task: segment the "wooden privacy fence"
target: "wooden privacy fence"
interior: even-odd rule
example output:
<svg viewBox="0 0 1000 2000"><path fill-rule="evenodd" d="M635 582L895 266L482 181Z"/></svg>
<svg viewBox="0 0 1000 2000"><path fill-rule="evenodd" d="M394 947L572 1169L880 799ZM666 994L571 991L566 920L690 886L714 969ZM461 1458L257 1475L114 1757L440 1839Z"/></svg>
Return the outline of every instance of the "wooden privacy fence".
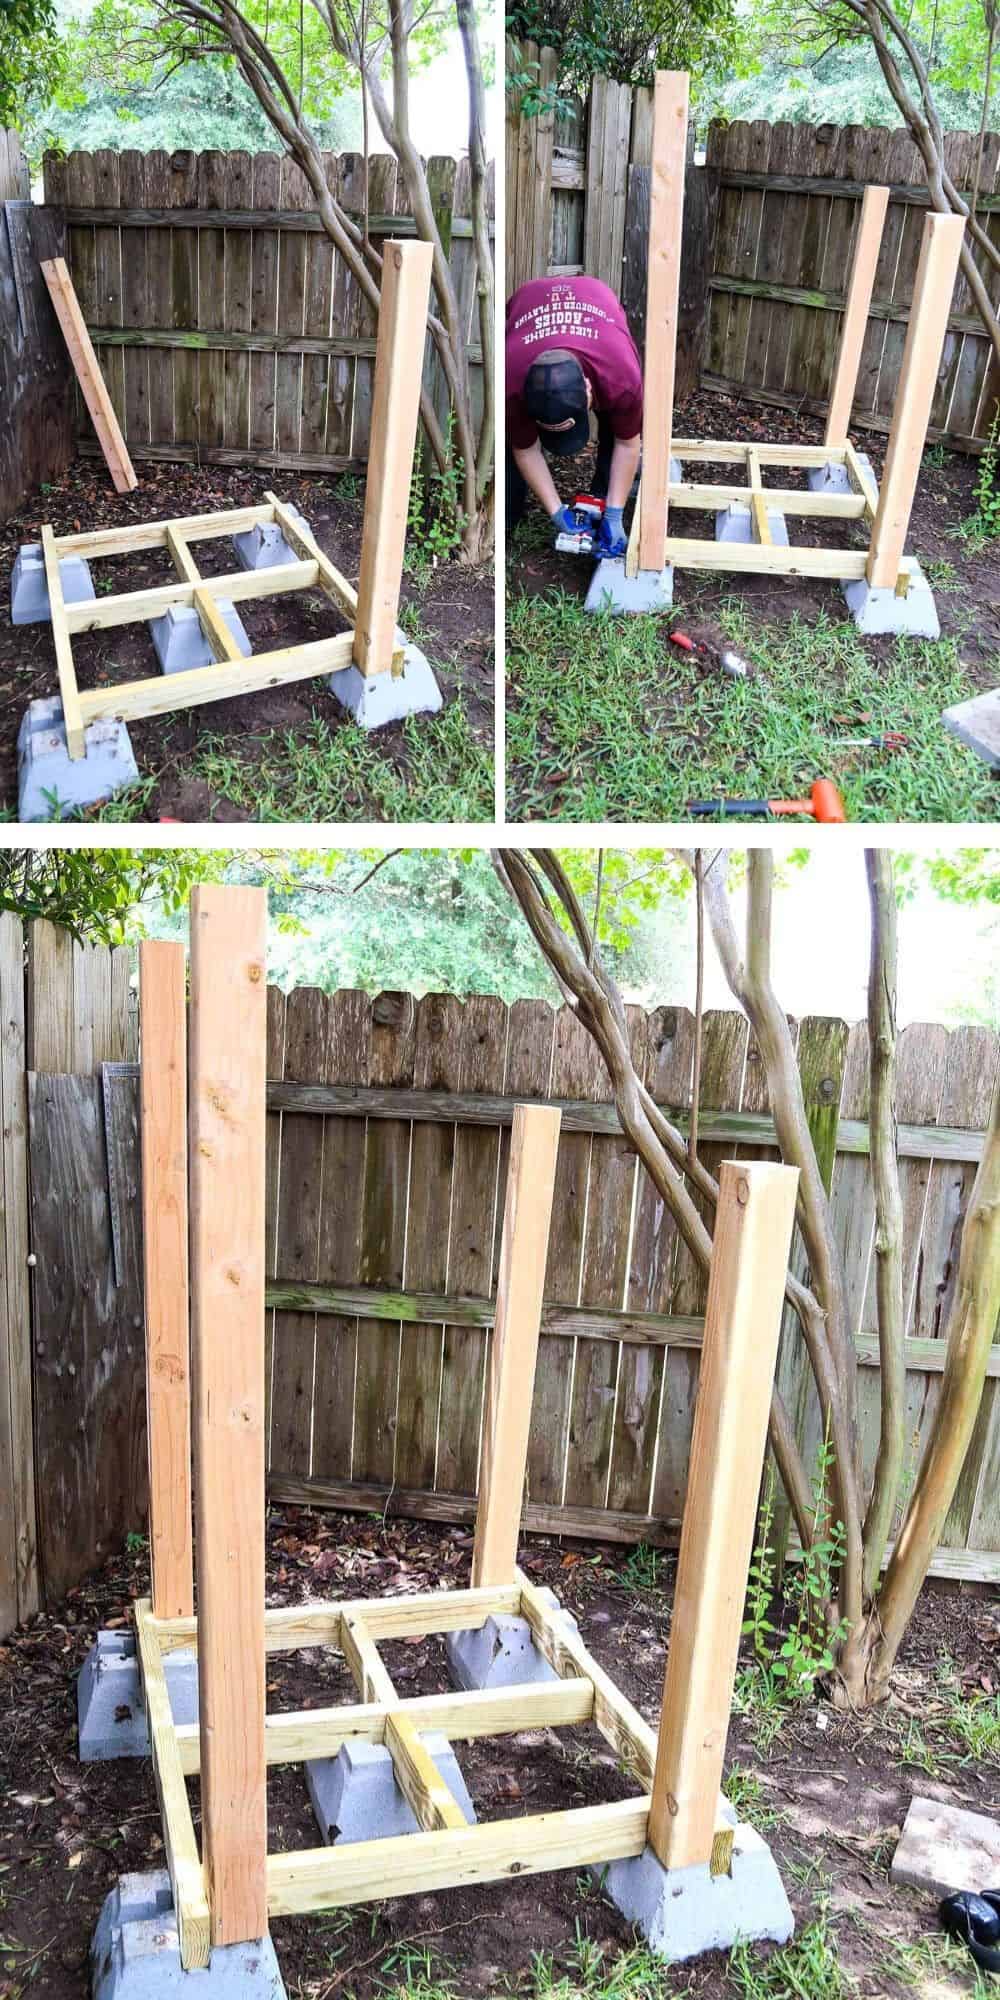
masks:
<svg viewBox="0 0 1000 2000"><path fill-rule="evenodd" d="M273 153L99 151L45 157L45 199L66 212L70 272L132 456L321 470L341 469L367 459L376 326L373 311L321 228L308 184L293 160ZM427 172L438 223L453 272L477 397L481 372L468 160L431 158ZM372 240L416 233L394 156L373 155L368 162L367 197ZM324 154L328 188L360 222L365 208L365 157ZM426 378L439 410L446 408L439 369L429 355ZM78 407L82 446L92 449L89 429Z"/></svg>
<svg viewBox="0 0 1000 2000"><path fill-rule="evenodd" d="M710 126L706 164L718 174L719 192L704 377L707 385L759 396L762 401L820 410L829 396L861 197L867 183L887 184L891 191L852 421L881 432L889 429L928 200L918 152L906 130L760 123ZM1000 380L990 345L959 273L932 413L932 434L966 448L980 448L993 420ZM1000 243L1000 134L987 133L984 140L979 219L992 239ZM956 187L969 195L976 177L977 135L959 132L946 136L945 160ZM1000 301L1000 277L974 252L994 303Z"/></svg>
<svg viewBox="0 0 1000 2000"><path fill-rule="evenodd" d="M274 1497L464 1521L473 1518L512 1103L559 1100L564 1109L528 1465L528 1525L552 1531L671 1543L683 1512L706 1285L621 1134L597 1052L569 1009L483 998L300 990L268 992L267 1239L270 1493ZM20 926L4 918L0 946L4 1009L5 1421L0 1476L4 1498L3 1617L7 1627L37 1599L34 1481L41 1576L52 1603L146 1517L138 1084L126 953L83 952L46 924L33 927L23 973ZM1000 1039L989 1030L918 1025L900 1036L899 1118L906 1247L908 1480L936 1409L959 1235L997 1068ZM795 1028L807 1107L831 1193L858 1352L863 1454L870 1473L878 1439L878 1359L874 1305L874 1212L867 1150L866 1030L809 1018ZM705 1019L699 1150L713 1171L724 1157L775 1157L762 1067L742 1015L715 1012ZM934 1570L972 1579L1000 1576L1000 1343L992 1353L982 1410ZM633 1045L649 1089L683 1118L689 1105L693 1019L684 1009L629 1010ZM780 1381L810 1464L820 1443L815 1400L798 1330L784 1328ZM27 1298L29 1180L33 1302Z"/></svg>
<svg viewBox="0 0 1000 2000"><path fill-rule="evenodd" d="M40 921L25 930L15 916L0 912L0 1110L2 1114L2 1226L0 1230L0 1635L39 1608L48 1547L52 1581L62 1576L57 1520L69 1535L66 1569L75 1576L121 1540L143 1504L142 1347L141 1302L115 1284L110 1248L107 1160L99 1068L135 1058L138 1021L130 987L129 951L79 946L67 931ZM76 1072L61 1079L75 1092L79 1117L50 1122L45 1098L46 1072ZM32 1233L42 1237L47 1253L41 1269L29 1263ZM33 1143L34 1217L29 1217L29 1099Z"/></svg>
<svg viewBox="0 0 1000 2000"><path fill-rule="evenodd" d="M61 219L50 211L31 204L29 174L15 133L0 131L0 279L0 523L16 510L28 488L59 477L72 457L72 408L66 353L39 266L40 259L61 254L64 247Z"/></svg>

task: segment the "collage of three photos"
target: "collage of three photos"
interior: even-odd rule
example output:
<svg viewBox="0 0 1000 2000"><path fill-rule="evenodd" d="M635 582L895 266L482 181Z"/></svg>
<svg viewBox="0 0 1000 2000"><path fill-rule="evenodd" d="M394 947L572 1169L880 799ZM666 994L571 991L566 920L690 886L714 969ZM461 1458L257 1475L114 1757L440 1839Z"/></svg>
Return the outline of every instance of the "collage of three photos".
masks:
<svg viewBox="0 0 1000 2000"><path fill-rule="evenodd" d="M995 0L551 0L219 0L0 0L0 2000L988 2000L1000 1967L1000 72Z"/></svg>

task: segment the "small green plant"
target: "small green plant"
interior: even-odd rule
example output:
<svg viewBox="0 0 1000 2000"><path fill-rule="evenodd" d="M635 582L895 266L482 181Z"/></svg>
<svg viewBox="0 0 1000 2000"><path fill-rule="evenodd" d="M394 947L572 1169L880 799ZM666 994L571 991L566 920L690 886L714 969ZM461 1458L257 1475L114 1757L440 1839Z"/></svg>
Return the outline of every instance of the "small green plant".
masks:
<svg viewBox="0 0 1000 2000"><path fill-rule="evenodd" d="M630 1589L640 1591L653 1591L662 1587L663 1555L641 1541L630 1553L622 1567L622 1579Z"/></svg>
<svg viewBox="0 0 1000 2000"><path fill-rule="evenodd" d="M958 531L962 538L974 548L982 547L984 543L1000 537L1000 485L997 478L1000 473L1000 400L996 405L984 449L980 457L975 487L976 511L962 523Z"/></svg>
<svg viewBox="0 0 1000 2000"><path fill-rule="evenodd" d="M348 501L356 499L359 494L359 480L355 473L346 472L339 477L336 488L337 498Z"/></svg>
<svg viewBox="0 0 1000 2000"><path fill-rule="evenodd" d="M453 421L449 421L445 467L441 469L421 450L415 456L411 481L407 521L406 569L418 579L425 579L440 563L452 559L460 550L466 517L462 509L459 465L453 446Z"/></svg>
<svg viewBox="0 0 1000 2000"><path fill-rule="evenodd" d="M125 1544L127 1553L132 1554L144 1553L148 1546L146 1536L134 1531L129 1531L126 1535Z"/></svg>
<svg viewBox="0 0 1000 2000"><path fill-rule="evenodd" d="M924 457L925 466L935 469L942 469L946 463L946 452L944 444L939 441L927 448Z"/></svg>
<svg viewBox="0 0 1000 2000"><path fill-rule="evenodd" d="M813 1539L786 1591L786 1604L792 1616L783 1632L770 1617L775 1588L776 1559L770 1540L774 1515L774 1471L768 1466L757 1543L751 1565L744 1634L752 1639L755 1662L763 1681L793 1702L811 1697L818 1679L833 1669L837 1649L848 1628L844 1619L829 1627L823 1613L833 1594L833 1583L843 1555L844 1533L842 1524L831 1519L829 1483L833 1454L828 1435L818 1448L813 1483Z"/></svg>

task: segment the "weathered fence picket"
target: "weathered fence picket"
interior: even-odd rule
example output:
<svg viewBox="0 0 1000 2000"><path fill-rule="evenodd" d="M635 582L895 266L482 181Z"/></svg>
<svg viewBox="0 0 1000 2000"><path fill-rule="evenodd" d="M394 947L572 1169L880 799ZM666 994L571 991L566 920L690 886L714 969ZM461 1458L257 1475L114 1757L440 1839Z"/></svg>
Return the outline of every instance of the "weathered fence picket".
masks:
<svg viewBox="0 0 1000 2000"><path fill-rule="evenodd" d="M273 1498L366 1508L386 1505L434 1520L472 1519L512 1109L517 1100L560 1101L564 1108L528 1464L527 1523L550 1531L671 1542L683 1512L706 1283L622 1137L596 1050L569 1009L480 997L303 990L268 994L267 1269L270 1488ZM117 1070L105 1103L100 1063L135 1064L137 1037L127 952L82 948L49 924L33 925L25 948L16 919L0 922L4 1222L0 1292L0 1619L7 1628L37 1604L40 1581L52 1602L143 1518L146 1495L137 1073ZM1000 1037L988 1029L913 1025L899 1036L899 1141L905 1222L909 1479L936 1406L959 1236L1000 1054ZM868 1158L866 1029L811 1018L793 1026L808 1115L831 1194L858 1355L861 1450L870 1471L878 1438L878 1348L874 1316L874 1219ZM776 1157L763 1067L743 1016L722 1011L704 1020L699 1152L711 1168L724 1157ZM940 1574L995 1579L1000 1572L1000 1340L991 1356L983 1408L934 1569ZM690 1108L694 1021L683 1008L630 1008L629 1027L639 1069L654 1097L685 1120ZM786 1323L779 1367L783 1390L808 1460L821 1444L815 1397L797 1330ZM118 1269L112 1254L111 1186L120 1228Z"/></svg>
<svg viewBox="0 0 1000 2000"><path fill-rule="evenodd" d="M353 276L323 233L310 189L294 160L274 153L100 151L44 160L45 199L66 212L70 271L133 457L325 470L343 469L367 458L376 327L373 312ZM456 288L477 400L482 369L469 204L469 164L442 157L428 161L428 177ZM394 156L375 154L368 161L367 195L372 240L415 232ZM364 156L325 154L326 183L359 221L366 208ZM441 406L441 377L429 355L427 381ZM89 452L93 440L78 400L80 445Z"/></svg>

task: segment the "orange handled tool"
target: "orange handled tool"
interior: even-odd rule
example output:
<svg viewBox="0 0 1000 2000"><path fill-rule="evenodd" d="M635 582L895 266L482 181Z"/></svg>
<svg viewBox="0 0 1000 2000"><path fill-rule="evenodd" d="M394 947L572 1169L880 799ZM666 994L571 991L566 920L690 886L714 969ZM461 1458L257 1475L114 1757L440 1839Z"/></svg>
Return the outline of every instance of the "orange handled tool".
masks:
<svg viewBox="0 0 1000 2000"><path fill-rule="evenodd" d="M738 816L761 817L807 815L822 823L846 823L846 813L841 795L831 780L823 778L813 782L809 799L789 800L759 799L729 799L690 801L687 808L693 817Z"/></svg>

